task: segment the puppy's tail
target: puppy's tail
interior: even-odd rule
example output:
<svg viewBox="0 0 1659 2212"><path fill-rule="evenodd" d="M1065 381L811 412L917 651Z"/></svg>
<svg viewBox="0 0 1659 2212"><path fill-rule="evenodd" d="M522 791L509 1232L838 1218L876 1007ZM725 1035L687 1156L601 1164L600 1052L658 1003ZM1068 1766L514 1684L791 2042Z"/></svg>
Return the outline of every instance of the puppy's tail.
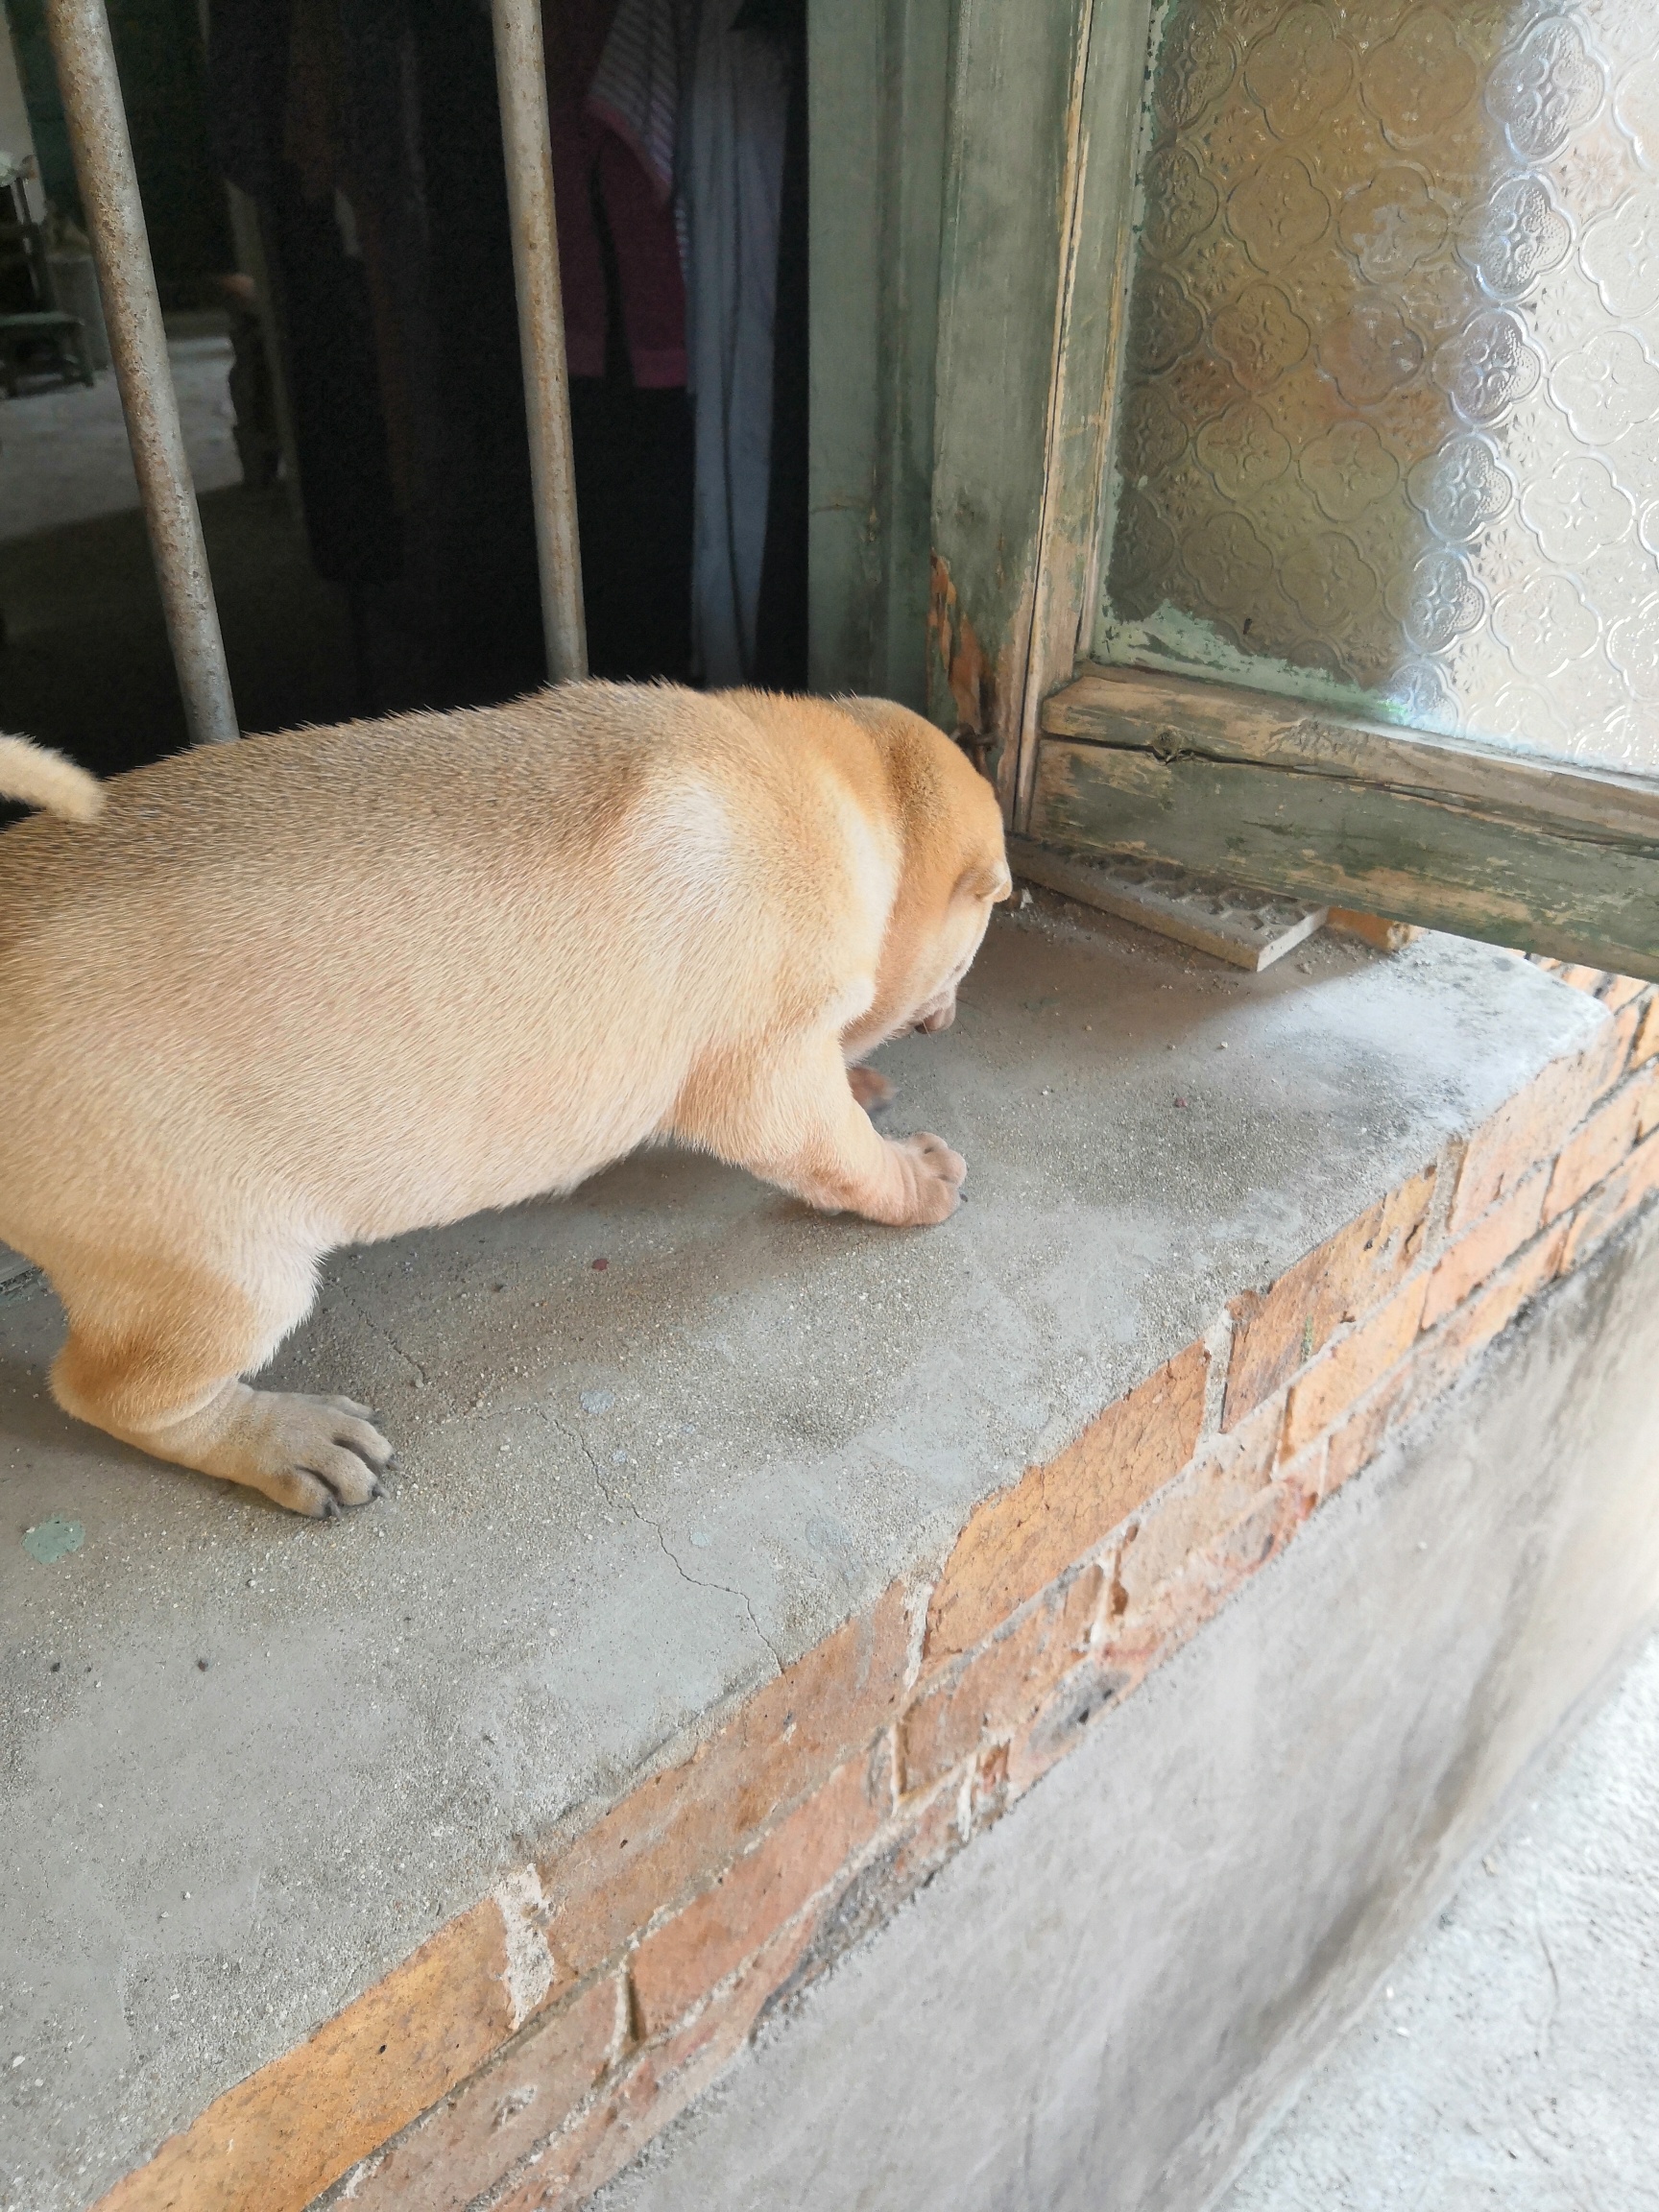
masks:
<svg viewBox="0 0 1659 2212"><path fill-rule="evenodd" d="M61 755L19 736L0 734L0 798L17 801L73 822L89 823L101 815L105 803L105 788L96 778Z"/></svg>

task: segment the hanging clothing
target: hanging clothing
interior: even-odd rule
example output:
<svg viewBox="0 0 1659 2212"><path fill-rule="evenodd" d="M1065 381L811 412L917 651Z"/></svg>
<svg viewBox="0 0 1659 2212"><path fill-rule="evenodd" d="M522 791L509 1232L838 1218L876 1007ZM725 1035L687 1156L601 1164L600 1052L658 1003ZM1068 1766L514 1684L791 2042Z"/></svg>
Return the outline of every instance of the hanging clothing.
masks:
<svg viewBox="0 0 1659 2212"><path fill-rule="evenodd" d="M683 124L682 186L685 201L689 260L687 336L696 426L692 615L694 644L701 676L711 686L741 685L755 671L758 604L766 544L773 409L775 311L789 83L788 49L767 32L737 27L744 0L704 0Z"/></svg>
<svg viewBox="0 0 1659 2212"><path fill-rule="evenodd" d="M673 196L673 162L680 77L679 0L570 0L558 35L548 47L549 111L568 367L572 377L604 375L611 292L614 286L635 386L669 390L686 383L685 283Z"/></svg>
<svg viewBox="0 0 1659 2212"><path fill-rule="evenodd" d="M773 394L766 537L756 623L756 652L750 679L764 689L804 691L808 684L809 346L808 106L805 0L750 0L742 23L751 25L761 12L786 49L789 84L781 200L779 257L773 329Z"/></svg>
<svg viewBox="0 0 1659 2212"><path fill-rule="evenodd" d="M589 114L614 132L630 150L652 181L659 204L666 206L674 196L685 25L679 0L620 0L587 93L586 106Z"/></svg>
<svg viewBox="0 0 1659 2212"><path fill-rule="evenodd" d="M672 204L661 198L636 155L612 130L580 108L562 103L550 109L561 272L568 368L573 377L604 374L609 300L605 260L592 200L596 189L614 256L614 271L633 382L642 390L685 387L687 376L685 285Z"/></svg>
<svg viewBox="0 0 1659 2212"><path fill-rule="evenodd" d="M214 132L224 171L257 199L293 408L304 516L316 566L349 592L364 712L501 697L539 682L543 666L523 399L490 16L484 8L427 0L209 0ZM692 675L693 414L687 396L685 270L677 182L694 0L556 0L544 16L583 568L594 671L622 678ZM764 477L751 520L754 570L766 529ZM764 457L769 428L762 365L761 412L751 440Z"/></svg>
<svg viewBox="0 0 1659 2212"><path fill-rule="evenodd" d="M559 24L549 9L549 98L589 667L600 677L685 680L690 675L691 423L685 389L685 279L673 182L685 0L579 0Z"/></svg>
<svg viewBox="0 0 1659 2212"><path fill-rule="evenodd" d="M538 680L542 657L504 172L489 17L470 8L430 8L416 0L211 0L208 55L215 145L224 172L257 199L293 404L303 509L315 566L349 589L358 654L362 710L505 697Z"/></svg>
<svg viewBox="0 0 1659 2212"><path fill-rule="evenodd" d="M326 111L309 94L317 80L310 50L326 30L313 11L297 22L292 0L213 0L208 43L210 127L214 156L223 174L257 204L285 334L286 376L301 457L301 489L312 559L319 575L352 588L397 575L401 565L401 523L388 460L386 427L379 398L374 318L361 254L348 252L334 207Z"/></svg>

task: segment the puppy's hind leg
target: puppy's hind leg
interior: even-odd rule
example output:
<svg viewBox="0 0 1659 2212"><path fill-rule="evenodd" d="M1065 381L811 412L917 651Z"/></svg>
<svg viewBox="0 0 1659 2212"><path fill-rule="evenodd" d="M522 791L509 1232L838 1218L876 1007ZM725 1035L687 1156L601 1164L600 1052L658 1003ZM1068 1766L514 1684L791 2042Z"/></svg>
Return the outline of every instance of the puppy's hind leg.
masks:
<svg viewBox="0 0 1659 2212"><path fill-rule="evenodd" d="M51 1373L54 1395L66 1411L156 1456L254 1488L289 1509L319 1518L376 1497L392 1447L371 1423L368 1408L346 1400L252 1389L239 1377L262 1364L310 1308L314 1290L312 1255L265 1251L253 1285L203 1261L176 1262L146 1256L83 1255L81 1264L46 1265L70 1315L71 1334Z"/></svg>
<svg viewBox="0 0 1659 2212"><path fill-rule="evenodd" d="M827 1211L848 1211L895 1226L938 1224L955 1211L966 1173L965 1162L938 1138L927 1133L896 1140L879 1136L857 1097L835 1037L809 1038L758 1060L732 1055L700 1069L675 1107L674 1132Z"/></svg>

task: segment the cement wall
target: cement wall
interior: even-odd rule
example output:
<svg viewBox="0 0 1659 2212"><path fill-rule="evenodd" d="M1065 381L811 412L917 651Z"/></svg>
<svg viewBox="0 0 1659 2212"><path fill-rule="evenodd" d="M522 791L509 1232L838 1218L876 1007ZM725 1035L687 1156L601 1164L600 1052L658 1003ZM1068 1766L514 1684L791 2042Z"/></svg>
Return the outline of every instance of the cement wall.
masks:
<svg viewBox="0 0 1659 2212"><path fill-rule="evenodd" d="M1607 1700L1527 1781L1504 1824L1389 1970L1385 1980L1216 2205L1215 2212L1653 2212L1659 2154L1655 2062L1659 2040L1659 1635L1650 1636Z"/></svg>
<svg viewBox="0 0 1659 2212"><path fill-rule="evenodd" d="M1214 2196L1254 2134L1356 2008L1492 1823L1530 1759L1595 1695L1659 1603L1659 1214L1651 1212L1575 1279L1545 1296L1454 1393L1342 1492L1226 1612L891 1925L773 2020L719 2084L594 2201L609 2212L1187 2212Z"/></svg>

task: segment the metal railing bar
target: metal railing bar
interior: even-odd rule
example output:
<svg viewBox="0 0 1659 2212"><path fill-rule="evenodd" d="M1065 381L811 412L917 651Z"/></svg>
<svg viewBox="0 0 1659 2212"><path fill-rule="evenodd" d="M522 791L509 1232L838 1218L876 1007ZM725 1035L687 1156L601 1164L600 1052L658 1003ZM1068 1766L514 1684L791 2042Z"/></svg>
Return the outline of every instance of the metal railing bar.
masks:
<svg viewBox="0 0 1659 2212"><path fill-rule="evenodd" d="M197 502L187 462L105 0L46 0L47 25L101 291L110 347L189 734L193 743L233 740L239 733Z"/></svg>
<svg viewBox="0 0 1659 2212"><path fill-rule="evenodd" d="M583 677L588 667L564 321L540 0L493 0L493 26L505 158L536 523L539 570L548 674L554 683Z"/></svg>

